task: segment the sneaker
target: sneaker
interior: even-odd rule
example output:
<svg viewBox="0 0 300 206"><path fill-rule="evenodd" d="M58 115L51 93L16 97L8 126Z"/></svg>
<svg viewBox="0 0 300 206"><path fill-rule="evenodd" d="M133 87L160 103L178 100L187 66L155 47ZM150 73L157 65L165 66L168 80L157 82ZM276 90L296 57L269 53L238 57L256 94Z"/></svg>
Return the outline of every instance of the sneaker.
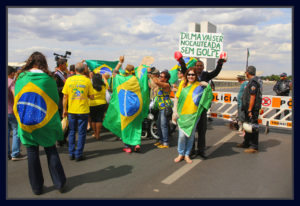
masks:
<svg viewBox="0 0 300 206"><path fill-rule="evenodd" d="M194 150L192 150L189 156L190 156L191 159L197 158L195 157L199 154Z"/></svg>
<svg viewBox="0 0 300 206"><path fill-rule="evenodd" d="M36 195L41 195L43 193L43 189L39 190L32 190L32 192Z"/></svg>
<svg viewBox="0 0 300 206"><path fill-rule="evenodd" d="M134 152L140 152L140 148L141 149L139 145L136 145L134 148Z"/></svg>
<svg viewBox="0 0 300 206"><path fill-rule="evenodd" d="M66 188L66 182L62 187L57 190L61 193L64 193Z"/></svg>
<svg viewBox="0 0 300 206"><path fill-rule="evenodd" d="M27 155L22 155L20 152L19 155L15 156L17 157L12 157L11 160L14 161L22 160L27 159Z"/></svg>
<svg viewBox="0 0 300 206"><path fill-rule="evenodd" d="M241 148L248 148L250 146L248 146L243 143L240 143L236 145L236 147Z"/></svg>
<svg viewBox="0 0 300 206"><path fill-rule="evenodd" d="M160 145L156 147L163 149L161 148L169 148L169 146L167 145Z"/></svg>
<svg viewBox="0 0 300 206"><path fill-rule="evenodd" d="M124 148L123 147L123 151L129 154L130 153L132 152L132 149L128 147Z"/></svg>
<svg viewBox="0 0 300 206"><path fill-rule="evenodd" d="M70 156L69 157L70 160L75 160L75 155L72 155Z"/></svg>
<svg viewBox="0 0 300 206"><path fill-rule="evenodd" d="M154 146L158 146L162 144L160 142L156 142L154 145Z"/></svg>
<svg viewBox="0 0 300 206"><path fill-rule="evenodd" d="M198 155L204 160L206 160L208 158L205 154L205 152L201 151L203 152L198 152Z"/></svg>
<svg viewBox="0 0 300 206"><path fill-rule="evenodd" d="M259 150L252 148L250 148L243 151L246 153L257 153L258 151Z"/></svg>
<svg viewBox="0 0 300 206"><path fill-rule="evenodd" d="M81 156L77 158L75 158L75 160L76 162L85 160L86 159L85 156Z"/></svg>

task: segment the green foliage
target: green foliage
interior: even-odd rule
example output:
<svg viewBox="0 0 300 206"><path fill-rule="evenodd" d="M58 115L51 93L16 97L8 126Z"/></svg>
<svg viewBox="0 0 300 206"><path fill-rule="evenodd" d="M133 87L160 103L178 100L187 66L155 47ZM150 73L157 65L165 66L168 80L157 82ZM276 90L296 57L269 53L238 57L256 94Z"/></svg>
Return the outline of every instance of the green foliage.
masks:
<svg viewBox="0 0 300 206"><path fill-rule="evenodd" d="M279 75L275 75L273 74L269 76L261 76L259 77L263 80L276 81L280 80L280 76ZM292 75L291 75L287 77L288 80L292 80Z"/></svg>

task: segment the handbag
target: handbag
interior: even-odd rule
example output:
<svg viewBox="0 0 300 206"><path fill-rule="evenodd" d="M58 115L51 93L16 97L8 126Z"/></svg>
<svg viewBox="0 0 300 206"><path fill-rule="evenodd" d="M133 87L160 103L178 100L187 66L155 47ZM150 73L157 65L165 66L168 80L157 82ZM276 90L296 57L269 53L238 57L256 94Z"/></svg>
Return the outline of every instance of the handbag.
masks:
<svg viewBox="0 0 300 206"><path fill-rule="evenodd" d="M169 105L167 106L165 106L164 113L166 117L170 119L171 117L172 119L173 110L171 105ZM163 100L165 104L166 105L165 98L163 98ZM163 92L163 97L165 97L164 94Z"/></svg>

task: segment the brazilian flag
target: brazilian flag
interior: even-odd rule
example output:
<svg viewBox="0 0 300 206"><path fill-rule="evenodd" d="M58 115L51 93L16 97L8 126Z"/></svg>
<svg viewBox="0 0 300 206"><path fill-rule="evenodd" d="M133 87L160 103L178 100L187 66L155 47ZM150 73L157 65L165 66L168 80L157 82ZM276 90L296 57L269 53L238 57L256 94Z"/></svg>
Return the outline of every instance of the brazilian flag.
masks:
<svg viewBox="0 0 300 206"><path fill-rule="evenodd" d="M138 79L141 79L145 74L147 77L148 72L147 74L147 70L150 66L145 65L141 64L140 66L135 68L135 73Z"/></svg>
<svg viewBox="0 0 300 206"><path fill-rule="evenodd" d="M182 68L181 67L179 63L173 67L169 72L171 76L169 80L169 82L170 84L174 84L178 79L178 69ZM184 60L186 64L187 69L188 69L193 66L195 66L195 65L197 61L197 59L193 57L185 57Z"/></svg>
<svg viewBox="0 0 300 206"><path fill-rule="evenodd" d="M90 70L94 72L95 73L101 73L99 74L110 73L108 74L112 75L112 72L117 65L119 61L112 61L94 60L85 60Z"/></svg>
<svg viewBox="0 0 300 206"><path fill-rule="evenodd" d="M200 86L198 81L196 81L196 82L184 88L182 88L181 93L178 100L178 105L177 110L179 117L178 121L177 119L178 126L184 133L186 136L190 137L194 128L195 127L200 116L204 109L209 109L211 102L213 98L213 94L210 85L207 85L206 89L201 86Z"/></svg>
<svg viewBox="0 0 300 206"><path fill-rule="evenodd" d="M58 104L59 98L57 90L57 86L55 80L45 73L39 73L25 72L20 74L16 82L15 87L14 113L18 122L18 132L21 142L26 146L36 146L40 145L44 147L49 147L54 145L57 140L63 140L63 134L60 116L58 110Z"/></svg>
<svg viewBox="0 0 300 206"><path fill-rule="evenodd" d="M120 75L116 75L113 79L113 91L112 96L103 124L103 126L122 139L125 144L134 145L141 144L142 121L147 115L149 104L149 101L147 105L147 89L143 88L145 84L148 88L148 84L142 82L148 79L144 78L139 79L134 75L124 76Z"/></svg>

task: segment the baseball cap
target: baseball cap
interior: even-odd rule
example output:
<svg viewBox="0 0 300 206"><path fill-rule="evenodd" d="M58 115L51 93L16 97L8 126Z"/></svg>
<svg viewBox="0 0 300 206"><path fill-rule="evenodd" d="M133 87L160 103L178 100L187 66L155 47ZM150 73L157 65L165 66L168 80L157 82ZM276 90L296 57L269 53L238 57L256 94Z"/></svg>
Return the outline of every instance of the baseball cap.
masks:
<svg viewBox="0 0 300 206"><path fill-rule="evenodd" d="M248 66L247 70L246 68L246 72L247 72L251 75L255 75L256 73L256 68L253 66Z"/></svg>
<svg viewBox="0 0 300 206"><path fill-rule="evenodd" d="M287 74L286 73L282 73L281 75L280 73L280 77L287 77Z"/></svg>
<svg viewBox="0 0 300 206"><path fill-rule="evenodd" d="M237 77L237 78L241 79L245 79L246 78L244 72L242 72L238 74Z"/></svg>
<svg viewBox="0 0 300 206"><path fill-rule="evenodd" d="M154 74L158 74L159 76L160 72L159 70L155 68L153 72L151 73Z"/></svg>

